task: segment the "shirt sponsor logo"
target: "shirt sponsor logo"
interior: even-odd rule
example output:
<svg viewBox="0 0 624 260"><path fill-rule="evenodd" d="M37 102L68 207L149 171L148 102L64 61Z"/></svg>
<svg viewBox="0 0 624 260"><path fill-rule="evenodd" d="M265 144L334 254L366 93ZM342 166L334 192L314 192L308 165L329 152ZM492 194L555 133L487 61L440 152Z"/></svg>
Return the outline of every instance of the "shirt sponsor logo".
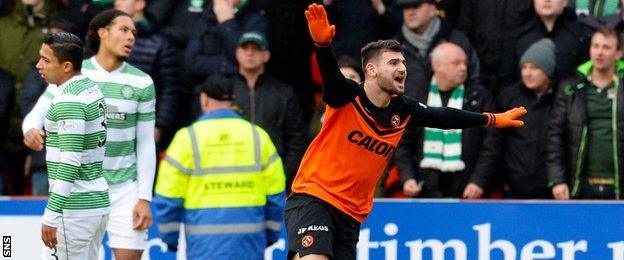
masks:
<svg viewBox="0 0 624 260"><path fill-rule="evenodd" d="M68 133L74 132L77 130L77 126L76 123L72 122L64 121L60 121L59 124L59 129L63 132L70 132Z"/></svg>
<svg viewBox="0 0 624 260"><path fill-rule="evenodd" d="M109 120L115 120L124 121L127 119L127 115L126 113L112 112L108 112L110 113L106 113L106 119Z"/></svg>
<svg viewBox="0 0 624 260"><path fill-rule="evenodd" d="M329 229L327 226L323 225L309 225L311 226L300 228L298 230L298 235L302 234L306 232L315 231L329 231Z"/></svg>
<svg viewBox="0 0 624 260"><path fill-rule="evenodd" d="M380 156L388 158L391 156L396 148L395 146L379 140L373 137L365 135L362 131L354 130L349 133L347 137L348 141L361 147Z"/></svg>

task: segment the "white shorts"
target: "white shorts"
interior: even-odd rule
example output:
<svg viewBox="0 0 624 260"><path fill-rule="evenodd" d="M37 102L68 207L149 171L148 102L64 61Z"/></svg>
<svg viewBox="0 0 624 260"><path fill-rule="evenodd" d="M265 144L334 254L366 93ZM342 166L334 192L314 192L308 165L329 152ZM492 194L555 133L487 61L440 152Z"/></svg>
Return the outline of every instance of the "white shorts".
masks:
<svg viewBox="0 0 624 260"><path fill-rule="evenodd" d="M109 186L110 194L111 206L107 228L110 248L144 250L147 246L147 229L143 230L137 230L133 229L133 211L135 206L138 201L138 181L128 182Z"/></svg>
<svg viewBox="0 0 624 260"><path fill-rule="evenodd" d="M78 217L62 217L60 226L57 229L57 239L58 243L54 250L44 246L43 251L43 259L56 260L71 260L78 259L93 260L97 259L98 251L100 248L108 219L108 215L102 215L98 216Z"/></svg>

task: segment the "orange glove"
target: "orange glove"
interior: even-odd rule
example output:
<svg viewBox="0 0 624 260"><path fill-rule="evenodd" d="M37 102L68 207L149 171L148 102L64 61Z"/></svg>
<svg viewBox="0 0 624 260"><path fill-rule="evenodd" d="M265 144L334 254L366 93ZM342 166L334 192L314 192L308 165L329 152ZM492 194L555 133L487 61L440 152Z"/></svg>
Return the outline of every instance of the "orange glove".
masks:
<svg viewBox="0 0 624 260"><path fill-rule="evenodd" d="M503 128L508 127L521 127L524 125L524 121L516 120L515 119L527 113L527 110L523 107L517 107L507 111L503 113L488 113L490 112L483 113L487 118L486 126L489 127Z"/></svg>
<svg viewBox="0 0 624 260"><path fill-rule="evenodd" d="M313 40L317 46L326 46L330 45L332 40L335 35L335 25L330 25L327 16L326 12L323 6L314 3L308 6L308 10L305 11L305 15L307 20L310 33Z"/></svg>

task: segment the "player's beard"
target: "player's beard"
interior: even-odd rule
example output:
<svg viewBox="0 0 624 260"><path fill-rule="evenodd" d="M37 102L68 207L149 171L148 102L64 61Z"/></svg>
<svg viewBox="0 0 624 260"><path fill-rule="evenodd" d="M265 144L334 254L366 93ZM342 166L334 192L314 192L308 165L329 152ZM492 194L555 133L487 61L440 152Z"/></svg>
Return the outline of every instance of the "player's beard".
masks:
<svg viewBox="0 0 624 260"><path fill-rule="evenodd" d="M395 81L393 77L384 77L386 76L382 77L378 80L380 89L389 94L393 95L398 94L396 95L403 94L404 91L399 89L400 88L395 87Z"/></svg>

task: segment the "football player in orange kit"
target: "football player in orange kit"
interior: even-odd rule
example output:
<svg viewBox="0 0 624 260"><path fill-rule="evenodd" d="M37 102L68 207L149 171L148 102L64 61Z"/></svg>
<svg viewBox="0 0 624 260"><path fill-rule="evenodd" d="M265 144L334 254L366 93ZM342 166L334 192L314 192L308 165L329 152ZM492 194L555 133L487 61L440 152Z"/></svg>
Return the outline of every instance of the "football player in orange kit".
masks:
<svg viewBox="0 0 624 260"><path fill-rule="evenodd" d="M324 84L323 99L328 105L320 132L308 148L292 186L292 194L288 199L286 207L286 222L289 244L289 259L354 259L360 226L371 210L376 184L406 128L422 126L446 129L484 126L489 127L522 127L524 122L515 119L527 113L523 107L515 108L500 114L469 112L451 108L437 108L429 107L403 95L407 73L401 45L393 40L381 40L367 44L361 51L365 79L361 86L345 78L341 73L330 47L331 42L335 34L335 26L329 24L323 5L311 4L305 13L312 38L316 46L316 53Z"/></svg>

